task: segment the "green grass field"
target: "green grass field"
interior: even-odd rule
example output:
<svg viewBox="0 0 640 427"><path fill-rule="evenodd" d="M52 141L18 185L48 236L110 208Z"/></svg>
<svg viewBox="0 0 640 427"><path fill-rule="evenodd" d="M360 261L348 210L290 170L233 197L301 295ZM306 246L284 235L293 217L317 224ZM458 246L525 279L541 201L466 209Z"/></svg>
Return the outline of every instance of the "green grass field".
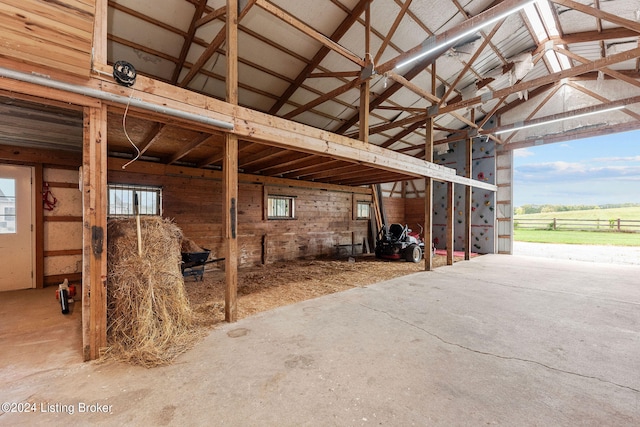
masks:
<svg viewBox="0 0 640 427"><path fill-rule="evenodd" d="M518 219L550 219L554 218L565 219L599 219L605 221L613 219L634 220L640 220L640 207L626 207L624 208L598 209L575 211L549 212L532 214L515 215L514 218L517 222Z"/></svg>
<svg viewBox="0 0 640 427"><path fill-rule="evenodd" d="M563 231L541 230L524 230L520 229L514 231L514 240L526 242L545 243L557 243L587 245L603 245L626 246L640 246L640 233L622 233L606 232L584 231Z"/></svg>
<svg viewBox="0 0 640 427"><path fill-rule="evenodd" d="M623 233L590 231L544 230L516 229L513 237L517 241L545 243L556 243L590 245L640 246L640 233ZM514 215L514 221L521 219L551 219L555 218L562 219L594 220L599 219L604 222L617 219L626 220L640 220L640 207L624 207L626 208L597 209L578 211L549 212L533 214Z"/></svg>

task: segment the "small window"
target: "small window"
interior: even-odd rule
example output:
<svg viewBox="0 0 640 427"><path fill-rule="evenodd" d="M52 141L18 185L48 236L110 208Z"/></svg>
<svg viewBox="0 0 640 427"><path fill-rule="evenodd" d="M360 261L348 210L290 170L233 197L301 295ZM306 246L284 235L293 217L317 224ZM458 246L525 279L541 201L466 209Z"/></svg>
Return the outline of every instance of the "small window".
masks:
<svg viewBox="0 0 640 427"><path fill-rule="evenodd" d="M356 218L359 219L369 219L370 217L370 203L368 202L358 201L357 204L357 210L356 214L357 214Z"/></svg>
<svg viewBox="0 0 640 427"><path fill-rule="evenodd" d="M0 178L0 234L16 234L16 188L14 179Z"/></svg>
<svg viewBox="0 0 640 427"><path fill-rule="evenodd" d="M162 195L160 187L154 187L133 185L109 184L108 187L109 190L108 211L109 216L130 216L136 214L135 207L135 201L137 195L139 215L162 215L161 204Z"/></svg>
<svg viewBox="0 0 640 427"><path fill-rule="evenodd" d="M268 200L267 215L269 219L290 219L295 218L295 198L290 196L275 196L269 195Z"/></svg>

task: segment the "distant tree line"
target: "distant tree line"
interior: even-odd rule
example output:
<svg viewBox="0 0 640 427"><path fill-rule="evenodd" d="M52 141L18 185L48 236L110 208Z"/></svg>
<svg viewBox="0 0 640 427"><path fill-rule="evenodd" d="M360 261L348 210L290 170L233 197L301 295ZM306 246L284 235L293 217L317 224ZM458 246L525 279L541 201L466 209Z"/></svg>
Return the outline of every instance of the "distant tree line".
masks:
<svg viewBox="0 0 640 427"><path fill-rule="evenodd" d="M607 209L631 207L639 207L640 204L636 203L625 203L621 204L588 205L552 205L548 204L542 205L527 204L515 208L514 213L518 215L540 213L552 212L575 211L602 209Z"/></svg>

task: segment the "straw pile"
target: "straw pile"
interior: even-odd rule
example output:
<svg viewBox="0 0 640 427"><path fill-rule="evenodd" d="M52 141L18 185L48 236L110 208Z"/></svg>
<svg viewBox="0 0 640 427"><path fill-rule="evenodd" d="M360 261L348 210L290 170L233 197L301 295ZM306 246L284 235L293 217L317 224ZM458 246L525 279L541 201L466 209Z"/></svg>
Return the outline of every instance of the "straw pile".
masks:
<svg viewBox="0 0 640 427"><path fill-rule="evenodd" d="M141 217L142 256L139 255L136 219L111 220L108 224L107 335L109 347L105 356L147 367L169 364L180 354L187 350L194 344L198 337L193 327L193 316L186 293L180 267L182 232L174 223L159 217Z"/></svg>

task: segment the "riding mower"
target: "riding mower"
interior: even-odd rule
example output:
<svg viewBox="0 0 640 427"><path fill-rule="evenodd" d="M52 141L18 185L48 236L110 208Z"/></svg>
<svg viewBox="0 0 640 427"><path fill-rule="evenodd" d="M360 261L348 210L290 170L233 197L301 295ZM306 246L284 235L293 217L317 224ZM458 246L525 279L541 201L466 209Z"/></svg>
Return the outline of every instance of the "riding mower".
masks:
<svg viewBox="0 0 640 427"><path fill-rule="evenodd" d="M411 231L407 225L403 226L400 224L391 224L388 228L383 224L381 229L378 234L376 243L375 254L377 258L391 259L395 260L403 258L408 261L418 263L422 258L425 245L419 233Z"/></svg>

